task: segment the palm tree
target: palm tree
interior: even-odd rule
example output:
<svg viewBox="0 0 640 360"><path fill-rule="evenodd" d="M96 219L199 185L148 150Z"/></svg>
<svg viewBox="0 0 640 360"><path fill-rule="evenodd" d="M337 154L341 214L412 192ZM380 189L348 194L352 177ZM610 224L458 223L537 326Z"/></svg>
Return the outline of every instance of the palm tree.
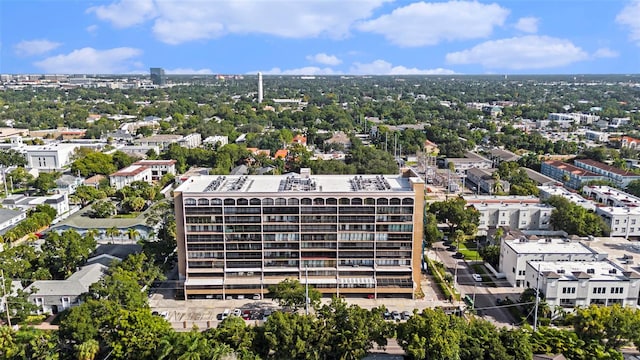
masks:
<svg viewBox="0 0 640 360"><path fill-rule="evenodd" d="M112 242L114 241L114 237L119 236L120 236L121 232L120 231L117 227L113 226L115 227L108 228L105 233L106 233L107 236L111 237Z"/></svg>
<svg viewBox="0 0 640 360"><path fill-rule="evenodd" d="M126 231L126 233L128 237L130 240L135 241L136 238L140 236L140 232L134 228L128 228Z"/></svg>
<svg viewBox="0 0 640 360"><path fill-rule="evenodd" d="M94 339L91 339L78 345L75 345L75 349L77 352L77 360L94 360L98 353L100 349L98 341Z"/></svg>
<svg viewBox="0 0 640 360"><path fill-rule="evenodd" d="M90 229L89 229L85 232L85 236L89 236L95 239L96 238L100 235L100 231L98 229L94 228Z"/></svg>

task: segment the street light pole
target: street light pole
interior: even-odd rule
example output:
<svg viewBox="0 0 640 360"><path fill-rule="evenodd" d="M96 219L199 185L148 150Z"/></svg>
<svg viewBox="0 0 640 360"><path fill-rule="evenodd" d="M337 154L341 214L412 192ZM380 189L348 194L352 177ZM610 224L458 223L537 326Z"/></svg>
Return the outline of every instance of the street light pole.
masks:
<svg viewBox="0 0 640 360"><path fill-rule="evenodd" d="M308 266L305 266L305 314L308 315L309 315L309 290L308 271Z"/></svg>

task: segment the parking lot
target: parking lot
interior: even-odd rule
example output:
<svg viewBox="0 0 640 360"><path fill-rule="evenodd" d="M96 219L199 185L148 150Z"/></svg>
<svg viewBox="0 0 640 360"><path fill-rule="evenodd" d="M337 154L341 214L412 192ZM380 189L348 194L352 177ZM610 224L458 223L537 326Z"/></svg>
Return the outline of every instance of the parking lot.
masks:
<svg viewBox="0 0 640 360"><path fill-rule="evenodd" d="M227 300L203 299L175 300L175 289L162 288L155 291L149 298L150 307L160 315L161 314L173 325L174 329L188 331L195 326L202 330L217 326L221 320L220 316L226 309L231 313L237 308L240 312L240 316L248 314L247 322L260 325L268 313L279 310L278 304L270 299L257 300L249 299L231 299ZM368 309L384 306L388 309L392 320L403 320L403 312L405 318L411 315L414 309L419 309L440 307L447 308L455 307L462 304L453 304L446 300L435 290L434 285L425 277L421 283L424 294L424 299L388 298L369 299L365 297L348 297L344 299L347 303L357 305L363 308ZM321 302L326 305L332 300L328 297L323 297ZM394 310L398 315L394 317Z"/></svg>

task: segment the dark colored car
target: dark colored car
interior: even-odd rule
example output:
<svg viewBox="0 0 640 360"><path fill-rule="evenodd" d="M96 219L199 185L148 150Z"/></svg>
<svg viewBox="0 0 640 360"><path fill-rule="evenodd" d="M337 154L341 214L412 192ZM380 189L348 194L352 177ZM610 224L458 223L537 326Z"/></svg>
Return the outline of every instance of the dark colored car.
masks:
<svg viewBox="0 0 640 360"><path fill-rule="evenodd" d="M457 259L461 259L465 257L464 256L462 253L458 252L457 252L452 256Z"/></svg>

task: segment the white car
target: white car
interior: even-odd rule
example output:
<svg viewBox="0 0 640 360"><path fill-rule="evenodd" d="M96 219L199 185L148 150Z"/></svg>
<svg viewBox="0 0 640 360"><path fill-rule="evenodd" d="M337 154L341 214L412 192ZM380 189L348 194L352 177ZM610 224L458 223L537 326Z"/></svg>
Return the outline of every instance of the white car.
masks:
<svg viewBox="0 0 640 360"><path fill-rule="evenodd" d="M240 309L234 309L232 313L233 316L241 316L242 313Z"/></svg>
<svg viewBox="0 0 640 360"><path fill-rule="evenodd" d="M473 274L472 275L473 279L477 282L482 282L483 280L481 275L475 273Z"/></svg>

